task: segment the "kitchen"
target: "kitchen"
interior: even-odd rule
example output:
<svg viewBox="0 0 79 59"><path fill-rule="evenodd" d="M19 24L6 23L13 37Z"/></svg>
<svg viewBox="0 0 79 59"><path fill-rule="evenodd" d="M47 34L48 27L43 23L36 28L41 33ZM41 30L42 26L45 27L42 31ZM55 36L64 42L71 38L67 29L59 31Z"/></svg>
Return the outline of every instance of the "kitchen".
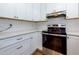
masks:
<svg viewBox="0 0 79 59"><path fill-rule="evenodd" d="M79 3L0 3L0 55L35 55L39 54L36 52L39 52L44 55L79 55L79 47L78 49L79 39L78 41L79 36L78 32L79 32L78 28L79 22L79 16L78 12ZM56 38L60 40L57 40L53 41L54 37L52 37L52 39L51 41L54 42L51 44L55 43L55 44L51 46L51 48L48 46L50 42L48 44L48 40L51 39L51 36L53 36L55 35ZM49 37L49 39L45 38L47 37L46 35L44 39L43 33L44 35L43 31L47 33ZM64 38L60 37L62 38L58 38L56 37L61 36L63 35L58 35L64 33ZM45 44L43 44L45 39L47 40L47 43ZM60 46L58 49L57 45L61 45ZM50 31L50 33L48 32L46 31ZM49 28L52 27L52 29ZM59 50L56 50L57 49Z"/></svg>

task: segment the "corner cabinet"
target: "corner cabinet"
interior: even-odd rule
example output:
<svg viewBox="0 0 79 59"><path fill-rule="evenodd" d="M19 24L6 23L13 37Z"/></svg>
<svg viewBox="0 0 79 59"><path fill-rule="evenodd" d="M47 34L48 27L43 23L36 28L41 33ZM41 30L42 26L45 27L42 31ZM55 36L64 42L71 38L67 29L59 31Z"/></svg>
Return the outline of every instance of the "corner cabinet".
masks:
<svg viewBox="0 0 79 59"><path fill-rule="evenodd" d="M77 3L67 3L66 6L66 15L67 15L66 19L79 18L79 4Z"/></svg>
<svg viewBox="0 0 79 59"><path fill-rule="evenodd" d="M68 35L67 42L67 54L70 55L79 55L79 37L78 36L74 36L70 35L72 36Z"/></svg>

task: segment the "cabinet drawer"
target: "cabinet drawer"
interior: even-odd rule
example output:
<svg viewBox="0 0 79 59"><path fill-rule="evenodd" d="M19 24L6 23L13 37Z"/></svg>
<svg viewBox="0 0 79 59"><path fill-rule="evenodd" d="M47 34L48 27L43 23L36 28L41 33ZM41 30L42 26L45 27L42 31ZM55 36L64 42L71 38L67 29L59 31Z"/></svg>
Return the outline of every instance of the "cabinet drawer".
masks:
<svg viewBox="0 0 79 59"><path fill-rule="evenodd" d="M0 55L19 55L25 51L28 51L30 47L30 44L31 38L27 38L29 39L26 39L13 45L7 47L2 49L0 49Z"/></svg>
<svg viewBox="0 0 79 59"><path fill-rule="evenodd" d="M30 34L25 34L27 35L22 35L18 36L5 39L0 39L0 48L6 47L7 46L18 42L29 38L31 37Z"/></svg>

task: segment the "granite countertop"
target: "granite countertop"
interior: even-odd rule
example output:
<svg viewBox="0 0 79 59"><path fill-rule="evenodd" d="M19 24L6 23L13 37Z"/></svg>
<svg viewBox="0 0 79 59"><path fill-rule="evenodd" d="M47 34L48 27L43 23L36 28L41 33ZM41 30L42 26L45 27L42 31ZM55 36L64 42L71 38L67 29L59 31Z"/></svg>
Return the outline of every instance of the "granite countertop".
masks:
<svg viewBox="0 0 79 59"><path fill-rule="evenodd" d="M10 32L0 32L0 39L6 38L18 35L25 34L29 34L29 33L41 31L42 30L34 30L26 31L28 30L24 30L20 31Z"/></svg>

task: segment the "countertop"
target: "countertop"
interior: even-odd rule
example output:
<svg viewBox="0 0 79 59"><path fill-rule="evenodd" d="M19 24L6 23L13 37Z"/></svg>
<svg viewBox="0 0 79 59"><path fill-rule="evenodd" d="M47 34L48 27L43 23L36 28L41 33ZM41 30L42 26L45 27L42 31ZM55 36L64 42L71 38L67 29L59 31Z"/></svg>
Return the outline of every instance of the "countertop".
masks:
<svg viewBox="0 0 79 59"><path fill-rule="evenodd" d="M2 39L14 36L24 34L29 34L29 33L41 31L42 30L34 30L26 31L28 30L24 30L20 31L10 32L0 32L0 39Z"/></svg>
<svg viewBox="0 0 79 59"><path fill-rule="evenodd" d="M67 35L75 36L79 36L79 32L67 32Z"/></svg>

